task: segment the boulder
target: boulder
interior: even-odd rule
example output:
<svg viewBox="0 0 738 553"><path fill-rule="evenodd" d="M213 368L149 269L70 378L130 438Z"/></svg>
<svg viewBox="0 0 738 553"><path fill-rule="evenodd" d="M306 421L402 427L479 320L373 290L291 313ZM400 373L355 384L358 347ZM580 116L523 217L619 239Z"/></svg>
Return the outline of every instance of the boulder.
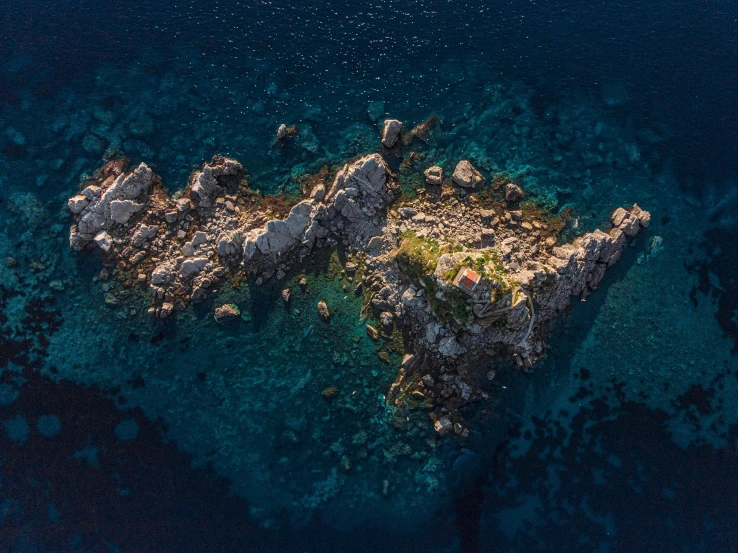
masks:
<svg viewBox="0 0 738 553"><path fill-rule="evenodd" d="M176 278L176 269L171 263L165 263L156 267L152 272L151 279L152 284L157 286L169 284Z"/></svg>
<svg viewBox="0 0 738 553"><path fill-rule="evenodd" d="M397 143L402 127L402 123L395 119L388 119L384 121L381 139L382 144L387 148L392 148Z"/></svg>
<svg viewBox="0 0 738 553"><path fill-rule="evenodd" d="M79 214L89 205L90 201L86 196L80 194L72 197L68 201L68 207L71 212L76 215Z"/></svg>
<svg viewBox="0 0 738 553"><path fill-rule="evenodd" d="M331 314L325 301L322 300L317 303L317 308L319 316L323 321L327 321L331 318Z"/></svg>
<svg viewBox="0 0 738 553"><path fill-rule="evenodd" d="M310 198L316 201L321 201L325 198L326 192L325 185L321 184L317 184L311 193Z"/></svg>
<svg viewBox="0 0 738 553"><path fill-rule="evenodd" d="M512 183L508 183L505 188L505 199L510 202L516 202L523 198L523 193L522 189L518 186Z"/></svg>
<svg viewBox="0 0 738 553"><path fill-rule="evenodd" d="M432 166L425 170L424 174L425 178L427 184L432 185L441 185L443 181L443 171L442 167L438 166Z"/></svg>
<svg viewBox="0 0 738 553"><path fill-rule="evenodd" d="M131 243L133 247L140 247L145 241L155 237L159 230L159 226L155 225L141 225L132 238Z"/></svg>
<svg viewBox="0 0 738 553"><path fill-rule="evenodd" d="M439 433L442 436L449 435L453 430L453 424L447 416L444 416L435 421L434 426L435 431Z"/></svg>
<svg viewBox="0 0 738 553"><path fill-rule="evenodd" d="M102 231L95 235L94 240L97 245L102 251L107 252L109 251L112 245L112 238L106 231Z"/></svg>
<svg viewBox="0 0 738 553"><path fill-rule="evenodd" d="M174 306L172 303L164 302L158 312L159 318L164 319L170 316L174 310Z"/></svg>
<svg viewBox="0 0 738 553"><path fill-rule="evenodd" d="M222 323L226 322L231 321L240 317L240 311L238 307L234 304L225 304L221 306L216 308L214 312L214 317L217 322Z"/></svg>
<svg viewBox="0 0 738 553"><path fill-rule="evenodd" d="M197 258L187 259L182 262L180 273L183 278L187 278L192 277L200 273L205 266L208 262L208 259L204 257L195 257Z"/></svg>
<svg viewBox="0 0 738 553"><path fill-rule="evenodd" d="M453 173L452 178L453 182L459 186L465 188L473 188L485 182L485 180L476 168L467 160L462 160L457 165Z"/></svg>

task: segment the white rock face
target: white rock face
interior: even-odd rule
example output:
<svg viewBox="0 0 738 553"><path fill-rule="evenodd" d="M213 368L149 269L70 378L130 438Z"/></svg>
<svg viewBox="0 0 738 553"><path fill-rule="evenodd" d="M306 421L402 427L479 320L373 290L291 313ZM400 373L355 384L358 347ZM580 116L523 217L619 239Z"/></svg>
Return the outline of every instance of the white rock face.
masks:
<svg viewBox="0 0 738 553"><path fill-rule="evenodd" d="M82 194L71 197L68 201L68 207L71 212L76 215L80 213L90 204L90 200Z"/></svg>
<svg viewBox="0 0 738 553"><path fill-rule="evenodd" d="M485 179L482 176L473 166L468 160L462 160L457 165L452 176L453 182L462 187L467 188L472 188L484 182Z"/></svg>
<svg viewBox="0 0 738 553"><path fill-rule="evenodd" d="M102 251L106 252L110 250L112 243L112 239L110 235L104 231L99 232L94 238L95 242Z"/></svg>
<svg viewBox="0 0 738 553"><path fill-rule="evenodd" d="M212 162L203 166L202 170L193 174L191 182L190 199L195 206L206 208L214 207L216 198L223 195L227 192L236 192L243 175L243 166L233 159L215 157Z"/></svg>
<svg viewBox="0 0 738 553"><path fill-rule="evenodd" d="M399 138L402 127L402 123L395 119L385 120L382 132L381 141L385 147L390 148L394 146Z"/></svg>
<svg viewBox="0 0 738 553"><path fill-rule="evenodd" d="M152 284L160 286L161 285L165 285L171 283L176 277L176 270L174 266L169 263L165 263L155 268L151 276L151 280Z"/></svg>
<svg viewBox="0 0 738 553"><path fill-rule="evenodd" d="M110 220L116 223L123 224L127 223L134 214L141 210L146 206L143 204L137 203L130 200L113 200L110 204Z"/></svg>
<svg viewBox="0 0 738 553"><path fill-rule="evenodd" d="M119 175L102 193L98 186L86 188L81 196L76 196L67 204L73 213L81 215L76 227L72 227L70 234L70 244L76 249L82 249L90 243L100 231L110 229L116 224L126 225L132 216L146 207L151 190L153 173L145 164L141 163L132 173ZM81 211L76 211L82 204L82 197L90 201Z"/></svg>
<svg viewBox="0 0 738 553"><path fill-rule="evenodd" d="M265 254L280 254L285 253L302 241L302 237L311 221L310 217L313 206L312 200L306 200L294 206L286 219L269 221L264 229L258 232L255 238L255 244L260 251Z"/></svg>

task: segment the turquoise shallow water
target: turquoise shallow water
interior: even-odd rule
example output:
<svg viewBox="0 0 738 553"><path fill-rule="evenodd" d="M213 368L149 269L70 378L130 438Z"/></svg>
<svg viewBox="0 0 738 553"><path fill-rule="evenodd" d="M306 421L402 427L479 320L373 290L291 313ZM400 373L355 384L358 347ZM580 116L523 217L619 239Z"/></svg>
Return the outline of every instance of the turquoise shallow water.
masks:
<svg viewBox="0 0 738 553"><path fill-rule="evenodd" d="M735 169L730 149L735 142L735 10L730 4L649 6L618 4L603 11L562 4L559 10L535 6L385 2L356 6L221 2L212 5L32 3L7 5L3 17L9 37L0 48L0 257L0 408L0 549L11 551L474 551L726 551L735 541L736 392ZM287 277L294 294L289 306L279 296L284 284L225 286L216 299L182 310L167 325L151 321L142 302L110 305L105 299L110 286L97 256L69 249L67 199L113 150L150 164L172 192L183 187L191 170L218 153L235 157L248 169L250 186L266 193L297 193L300 176L380 148L377 119L394 116L411 125L438 115L442 125L423 153L442 164L469 157L486 175L501 171L518 175L525 189L551 210L574 208L571 235L602 225L614 207L635 202L652 211L654 221L592 295L552 325L550 353L530 375L490 360L498 378L483 383L493 400L464 407L472 432L467 439L437 439L423 410L393 411L383 401L401 358L388 340L375 345L365 334L360 302L329 252ZM213 306L228 302L238 305L243 317L228 326L214 322ZM285 148L272 147L280 123L297 125L298 137ZM314 310L318 300L325 299L335 314L326 325ZM664 239L660 255L647 256L655 236Z"/></svg>

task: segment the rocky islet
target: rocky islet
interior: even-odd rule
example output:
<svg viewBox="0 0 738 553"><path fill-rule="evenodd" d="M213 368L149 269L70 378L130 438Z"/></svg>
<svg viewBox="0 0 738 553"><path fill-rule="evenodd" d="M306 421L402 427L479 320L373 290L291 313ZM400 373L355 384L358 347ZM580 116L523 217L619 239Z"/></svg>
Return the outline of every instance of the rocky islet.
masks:
<svg viewBox="0 0 738 553"><path fill-rule="evenodd" d="M177 307L204 300L229 279L248 278L257 286L272 278L280 280L320 248L342 246L348 253L347 274L362 265L361 280L354 282L377 326L367 325L367 336L377 341L380 329L390 335L396 327L406 332L406 356L386 399L397 406L410 401L428 406L439 434L466 434L457 406L486 393L474 387L474 370L481 359L503 356L526 370L538 361L545 351L546 322L568 307L573 296L586 295L599 284L609 266L618 260L626 241L650 223L650 214L636 205L614 211L607 231L596 230L559 246L557 232L544 221L552 215L520 203L526 195L519 185L498 175L488 187L482 174L469 160L460 160L444 186L442 166L426 167L421 174L430 187L411 199L402 195L398 177L381 154L373 153L346 163L329 181L326 175L298 203L274 205L249 189L244 168L237 160L217 156L191 175L186 189L168 197L159 179L144 162L129 172L123 159L110 161L67 202L76 222L70 229L70 245L79 250L98 247L125 287L138 287L142 295L150 294L149 313L159 318L169 318ZM382 130L382 144L389 149L399 142L402 123L387 119ZM215 320L226 321L241 315L231 305L216 308ZM317 314L327 322L331 315L329 306L320 301ZM288 289L282 299L289 301Z"/></svg>

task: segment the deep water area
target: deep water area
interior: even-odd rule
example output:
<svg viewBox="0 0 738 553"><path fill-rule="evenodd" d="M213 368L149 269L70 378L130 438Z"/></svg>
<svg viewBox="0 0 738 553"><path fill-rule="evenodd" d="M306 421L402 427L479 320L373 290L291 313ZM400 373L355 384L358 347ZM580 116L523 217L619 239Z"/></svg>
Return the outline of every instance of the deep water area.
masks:
<svg viewBox="0 0 738 553"><path fill-rule="evenodd" d="M733 551L738 543L738 255L738 108L738 7L732 2L501 2L373 0L361 3L220 0L212 2L0 1L0 380L0 551L37 552L268 552ZM308 177L379 150L382 120L396 117L410 129L434 116L439 120L430 140L418 146L418 156L448 168L467 158L486 175L512 175L543 210L567 215L566 239L602 226L616 207L637 203L653 217L595 291L551 324L549 348L542 362L525 371L497 359L487 360L477 382L490 398L463 406L470 435L440 437L423 407L399 412L385 401L403 357L401 334L373 341L366 334L362 295L349 286L342 249L326 250L277 281L232 280L206 301L179 309L165 322L150 317L143 302L121 303L99 255L70 249L68 199L107 160L120 156L150 165L171 194L183 189L191 172L216 155L234 157L246 167L249 188L262 195L298 199ZM404 193L412 198L425 184L389 157ZM215 306L235 304L241 316L225 324L212 317ZM296 136L276 143L278 125L295 126ZM330 321L322 321L315 308L320 299L332 307Z"/></svg>

